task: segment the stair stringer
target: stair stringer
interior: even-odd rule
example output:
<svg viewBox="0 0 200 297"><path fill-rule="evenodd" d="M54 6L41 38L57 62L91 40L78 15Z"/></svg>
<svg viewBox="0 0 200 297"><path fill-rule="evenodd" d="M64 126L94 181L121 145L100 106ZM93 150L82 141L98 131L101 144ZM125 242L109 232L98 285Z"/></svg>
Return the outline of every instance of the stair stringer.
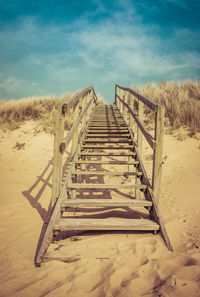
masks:
<svg viewBox="0 0 200 297"><path fill-rule="evenodd" d="M53 233L54 225L59 218L60 218L61 210L61 206L64 199L66 199L67 191L67 185L70 181L71 177L71 173L73 169L74 165L81 150L81 146L83 142L87 126L86 126L83 132L82 133L81 138L74 155L68 172L66 176L66 178L64 184L62 185L61 192L52 210L52 213L45 232L42 240L41 244L36 253L35 260L35 266L40 268L43 257L50 244L53 240Z"/></svg>
<svg viewBox="0 0 200 297"><path fill-rule="evenodd" d="M152 202L152 206L150 212L151 217L160 225L160 232L168 249L171 251L173 251L173 249L169 238L165 227L164 222L161 215L158 205L156 201L156 198L151 186L145 169L143 164L142 159L139 153L136 145L134 141L134 136L132 131L130 127L128 127L129 131L131 136L132 142L135 146L134 151L135 149L136 155L135 160L139 160L139 164L138 169L143 173L141 177L140 178L142 182L142 183L147 185L147 189L144 191L145 199L150 201Z"/></svg>

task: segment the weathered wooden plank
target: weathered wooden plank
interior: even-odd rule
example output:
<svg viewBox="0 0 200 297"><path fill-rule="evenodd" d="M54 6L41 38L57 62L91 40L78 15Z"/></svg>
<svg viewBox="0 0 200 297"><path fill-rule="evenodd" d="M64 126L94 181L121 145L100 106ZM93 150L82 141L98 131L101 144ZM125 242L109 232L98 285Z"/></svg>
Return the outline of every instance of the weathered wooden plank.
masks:
<svg viewBox="0 0 200 297"><path fill-rule="evenodd" d="M72 189L76 188L77 189L119 189L117 188L123 189L127 189L136 188L143 189L143 190L147 189L147 187L146 185L138 184L90 184L92 183L85 184L81 184L75 183L73 184L68 184L68 188Z"/></svg>
<svg viewBox="0 0 200 297"><path fill-rule="evenodd" d="M152 217L160 226L160 231L167 247L170 251L173 251L173 247L172 246L166 230L163 219L162 218L159 208L157 203L156 198L153 191L149 186L148 189L148 190L151 196L152 204L153 207L152 207L150 212Z"/></svg>
<svg viewBox="0 0 200 297"><path fill-rule="evenodd" d="M164 127L164 114L165 112L163 107L159 106L159 107L156 113L156 117L155 134L156 143L154 151L153 167L152 182L152 187L157 201L159 201L160 184L161 180L162 164L163 141Z"/></svg>
<svg viewBox="0 0 200 297"><path fill-rule="evenodd" d="M88 128L87 133L103 134L123 134L128 133L128 131L127 127L123 128L116 128L112 129L108 128Z"/></svg>
<svg viewBox="0 0 200 297"><path fill-rule="evenodd" d="M63 139L64 133L64 115L62 111L62 106L61 103L56 114L55 115L55 135L54 139L53 166L52 185L52 189L51 206L53 207L57 198L59 197L61 189L62 183L62 165L63 159L62 152L60 149L60 145Z"/></svg>
<svg viewBox="0 0 200 297"><path fill-rule="evenodd" d="M132 145L126 145L122 144L124 145L108 145L110 146L106 145L82 145L81 147L84 149L132 149L135 147Z"/></svg>
<svg viewBox="0 0 200 297"><path fill-rule="evenodd" d="M80 175L106 175L123 176L141 176L142 174L142 172L118 172L114 171L116 172L108 171L86 171L74 170L76 171L72 171L72 176L73 174Z"/></svg>
<svg viewBox="0 0 200 297"><path fill-rule="evenodd" d="M66 231L69 230L128 230L132 231L136 230L141 231L155 231L159 230L159 225L153 221L152 220L144 219L124 219L122 218L119 220L111 218L107 219L80 219L76 218L69 220L61 219L56 222L54 226L54 230Z"/></svg>
<svg viewBox="0 0 200 297"><path fill-rule="evenodd" d="M72 140L72 156L73 156L76 150L78 143L78 134L79 136L78 129L78 123L76 127L76 128L73 133ZM74 109L73 118L76 119L79 117L80 108L80 104L79 101Z"/></svg>
<svg viewBox="0 0 200 297"><path fill-rule="evenodd" d="M118 152L109 152L111 153L103 152L82 152L78 155L83 156L104 156L108 157L112 156L110 157L115 156L123 157L126 156L124 157L129 156L134 156L137 154L134 152L126 152L122 153Z"/></svg>
<svg viewBox="0 0 200 297"><path fill-rule="evenodd" d="M154 193L152 189L145 169L140 155L138 151L137 147L135 147L136 155L136 160L140 161L139 162L138 170L142 171L141 182L147 185L148 186L147 191L144 192L145 198L147 200L153 201L152 202L151 216L156 220L156 221L160 226L160 231L168 249L171 251L173 251L173 249L169 238L163 221L161 214L159 210L158 204L154 195ZM134 137L131 131L132 130L129 130L133 141L134 143Z"/></svg>
<svg viewBox="0 0 200 297"><path fill-rule="evenodd" d="M62 202L62 207L96 207L100 206L115 207L126 207L124 206L131 207L151 207L153 202L145 200L125 199L121 200L107 199L92 199L94 198L88 199L83 199L85 198L81 199L77 199L75 200L67 199Z"/></svg>
<svg viewBox="0 0 200 297"><path fill-rule="evenodd" d="M144 115L143 114L144 110L144 106L142 102L139 99L138 101L138 120L137 125L138 123L137 130L137 142L138 150L141 156L142 156L142 148L143 138L143 134L145 134L148 139L149 137L150 134L146 134L149 133L144 128L143 123L143 119ZM153 143L152 137L150 137L150 146L152 147L152 141ZM148 140L147 141L149 142Z"/></svg>
<svg viewBox="0 0 200 297"><path fill-rule="evenodd" d="M74 94L68 101L64 102L62 108L64 112L66 108L67 109L72 106L76 105L80 99L80 98L84 97L87 93L93 91L94 93L93 87L91 86L88 87Z"/></svg>
<svg viewBox="0 0 200 297"><path fill-rule="evenodd" d="M141 101L151 109L154 111L156 110L158 104L143 96L133 90L129 88L122 87L118 85L116 86L122 90L127 91L133 95L138 99Z"/></svg>
<svg viewBox="0 0 200 297"><path fill-rule="evenodd" d="M146 130L140 121L137 116L130 108L126 103L122 103L128 108L130 114L134 119L136 122L140 130L143 134L147 141L151 147L153 149L155 146L155 140ZM120 97L119 100L122 100Z"/></svg>
<svg viewBox="0 0 200 297"><path fill-rule="evenodd" d="M93 101L93 99L91 99L88 103L85 108L81 113L78 118L74 123L67 135L62 142L61 145L63 148L67 147L71 140L73 136L73 135L77 128L80 122L87 110L90 105Z"/></svg>
<svg viewBox="0 0 200 297"><path fill-rule="evenodd" d="M129 137L129 135L127 134L112 134L112 136L109 134L105 134L105 133L101 135L97 134L88 134L88 133L84 136L87 138L124 138L122 139L126 138L125 139Z"/></svg>
<svg viewBox="0 0 200 297"><path fill-rule="evenodd" d="M113 144L130 143L133 141L129 139L128 138L119 140L117 139L111 140L113 139L98 139L94 140L88 139L86 138L84 141L85 144L89 143L89 144L93 143L96 144L100 143L98 144L108 144L106 143Z"/></svg>
<svg viewBox="0 0 200 297"><path fill-rule="evenodd" d="M55 223L55 221L59 219L61 214L61 205L63 200L66 199L66 189L67 185L71 178L71 172L73 168L74 164L75 161L80 151L81 144L83 140L84 136L84 132L83 134L79 145L79 148L77 149L68 172L60 193L60 194L56 203L55 204L53 211L46 230L43 238L41 242L41 244L35 257L35 266L38 267L40 266L44 255L49 245L53 238L53 226Z"/></svg>
<svg viewBox="0 0 200 297"><path fill-rule="evenodd" d="M109 160L96 161L94 160L95 161L89 160L78 160L74 163L79 164L106 164L111 165L109 164L122 165L136 165L140 163L137 161L125 161L115 160L117 161Z"/></svg>

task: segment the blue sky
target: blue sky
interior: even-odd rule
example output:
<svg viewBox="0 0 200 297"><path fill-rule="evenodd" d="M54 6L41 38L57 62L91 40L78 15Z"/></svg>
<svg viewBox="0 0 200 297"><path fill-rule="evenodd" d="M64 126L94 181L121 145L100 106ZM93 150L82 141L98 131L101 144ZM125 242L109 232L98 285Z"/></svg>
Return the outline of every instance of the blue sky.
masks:
<svg viewBox="0 0 200 297"><path fill-rule="evenodd" d="M0 98L10 99L31 96L55 95L59 96L66 92L73 92L92 84L96 92L101 94L109 103L113 102L115 82L126 86L144 84L148 82L157 82L165 80L178 80L189 79L198 80L200 75L200 0L176 0L143 0L72 0L0 0Z"/></svg>

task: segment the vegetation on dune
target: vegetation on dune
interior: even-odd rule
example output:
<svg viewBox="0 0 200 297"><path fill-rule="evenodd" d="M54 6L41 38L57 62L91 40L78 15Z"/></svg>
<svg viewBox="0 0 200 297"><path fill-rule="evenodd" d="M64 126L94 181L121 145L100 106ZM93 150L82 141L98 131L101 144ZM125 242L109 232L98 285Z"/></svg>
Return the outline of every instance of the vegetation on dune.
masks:
<svg viewBox="0 0 200 297"><path fill-rule="evenodd" d="M65 95L60 99L52 97L36 97L26 98L18 100L4 101L6 100L0 100L0 126L3 131L9 130L13 130L19 127L24 121L31 120L37 121L37 126L36 131L44 131L49 133L53 133L54 129L53 125L53 115L58 106L60 100L66 101L70 97L69 95ZM68 115L66 118L66 127L69 126L72 119L72 115Z"/></svg>
<svg viewBox="0 0 200 297"><path fill-rule="evenodd" d="M153 101L157 102L165 107L165 125L176 129L180 127L185 126L190 128L191 135L200 130L200 81L195 82L188 80L181 82L176 82L168 81L157 84L152 83L141 86L130 86L136 91ZM54 113L61 101L66 101L70 98L70 94L64 94L60 99L52 97L36 97L26 98L19 100L5 101L7 100L0 100L0 126L3 131L17 129L24 121L33 120L37 122L36 132L43 131L53 133L54 129ZM73 114L72 110L69 110L67 115L65 125L67 129L71 126L73 119ZM105 100L99 96L98 97L99 102L105 104ZM145 112L151 118L150 110L146 107Z"/></svg>
<svg viewBox="0 0 200 297"><path fill-rule="evenodd" d="M165 116L167 120L164 122L173 128L178 128L182 126L185 126L190 128L191 135L200 130L200 81L194 82L190 80L186 80L182 82L176 82L168 81L157 84L152 83L142 86L134 87L133 85L132 87L135 91L155 102L159 103L165 107ZM145 112L149 114L149 110L146 109Z"/></svg>

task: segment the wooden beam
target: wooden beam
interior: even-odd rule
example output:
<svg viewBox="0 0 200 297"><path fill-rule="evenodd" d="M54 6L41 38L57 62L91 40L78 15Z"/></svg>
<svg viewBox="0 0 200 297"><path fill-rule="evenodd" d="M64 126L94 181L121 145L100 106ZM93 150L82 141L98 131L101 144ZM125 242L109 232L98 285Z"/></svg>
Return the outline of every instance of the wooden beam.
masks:
<svg viewBox="0 0 200 297"><path fill-rule="evenodd" d="M147 187L146 185L138 184L90 184L92 183L85 184L81 184L75 183L73 184L68 184L68 188L73 189L119 189L117 188L124 189L129 189L134 188L143 189L143 190L147 189Z"/></svg>
<svg viewBox="0 0 200 297"><path fill-rule="evenodd" d="M142 174L142 172L118 172L114 171L116 172L108 171L84 171L74 170L76 171L72 171L72 176L73 174L80 175L105 175L122 176L141 176Z"/></svg>
<svg viewBox="0 0 200 297"><path fill-rule="evenodd" d="M73 136L73 135L77 128L80 122L87 110L90 105L93 101L93 99L91 99L88 103L85 108L81 113L77 120L74 123L67 135L62 142L61 145L64 148L66 148L70 142Z"/></svg>
<svg viewBox="0 0 200 297"><path fill-rule="evenodd" d="M163 144L164 124L164 114L165 112L163 107L159 106L159 107L156 113L155 135L156 143L154 151L153 166L152 182L152 186L157 202L159 201L160 185L161 181L162 165L162 160Z"/></svg>
<svg viewBox="0 0 200 297"><path fill-rule="evenodd" d="M160 226L160 231L167 247L170 251L173 251L173 249L165 227L164 222L161 215L153 190L152 191L151 186L145 169L140 155L138 150L136 146L135 148L136 154L136 160L140 161L139 162L138 170L139 169L143 173L141 177L141 182L147 185L148 186L147 191L144 192L145 198L147 200L152 201L151 215L156 221ZM130 129L131 136L134 142L133 134L132 134Z"/></svg>
<svg viewBox="0 0 200 297"><path fill-rule="evenodd" d="M54 114L55 120L55 131L54 142L53 161L53 165L52 186L52 190L51 205L52 208L55 203L56 199L59 197L61 189L62 183L62 171L63 153L60 149L60 145L63 139L64 133L64 114L62 111L62 105L60 104L59 108L58 106L58 111Z"/></svg>
<svg viewBox="0 0 200 297"><path fill-rule="evenodd" d="M140 121L137 116L130 108L126 103L123 103L128 109L130 113L131 116L133 117L142 133L143 133L144 136L151 147L153 149L155 146L155 140L146 130ZM119 100L121 100L122 102L122 100L119 96Z"/></svg>
<svg viewBox="0 0 200 297"><path fill-rule="evenodd" d="M138 150L141 156L142 156L142 151L143 135L144 134L146 135L145 138L147 137L150 140L147 142L150 142L150 146L152 147L152 143L153 141L151 136L148 135L151 135L146 133L148 133L144 127L143 124L143 120L144 114L143 116L144 111L144 107L142 102L138 99L138 116L137 137L137 142Z"/></svg>
<svg viewBox="0 0 200 297"><path fill-rule="evenodd" d="M80 141L80 143L78 149L77 149L75 154L68 172L64 183L61 189L60 195L59 196L54 206L54 208L49 222L43 238L35 258L35 265L36 267L40 267L43 257L49 245L53 238L53 228L56 221L60 218L61 212L61 205L63 200L66 199L66 191L67 185L69 182L71 178L71 172L73 168L75 160L76 160L80 151L81 144L83 140L84 136L84 132L83 134Z"/></svg>
<svg viewBox="0 0 200 297"><path fill-rule="evenodd" d="M126 219L120 218L120 220L117 220L113 218L107 219L92 219L76 218L66 221L65 219L61 219L57 221L54 227L54 230L66 231L69 230L127 230L134 231L132 230L145 231L155 231L159 230L159 225L153 221L152 220L144 219Z"/></svg>
<svg viewBox="0 0 200 297"><path fill-rule="evenodd" d="M116 156L123 157L130 156L134 156L137 154L134 152L124 152L126 153L114 152L109 153L105 152L82 152L81 151L80 156L104 156L109 157Z"/></svg>
<svg viewBox="0 0 200 297"><path fill-rule="evenodd" d="M125 144L119 145L96 145L92 144L94 145L82 145L82 148L87 149L132 149L135 147L132 145L123 145Z"/></svg>
<svg viewBox="0 0 200 297"><path fill-rule="evenodd" d="M76 164L95 164L93 165L98 164L108 164L112 165L110 164L121 165L136 165L140 163L137 161L117 161L119 160L113 161L114 160L97 161L93 160L95 161L89 160L78 160L77 159Z"/></svg>
<svg viewBox="0 0 200 297"><path fill-rule="evenodd" d="M116 86L122 90L127 91L133 95L142 102L146 105L151 109L154 111L157 109L157 105L159 104L155 103L149 99L141 95L133 90L129 88L126 88L118 85Z"/></svg>
<svg viewBox="0 0 200 297"><path fill-rule="evenodd" d="M144 200L126 199L121 200L107 199L96 199L92 198L90 199L86 199L82 198L84 199L77 199L75 200L67 199L62 202L62 207L100 207L104 206L109 207L146 207L150 207L152 206L152 202Z"/></svg>

